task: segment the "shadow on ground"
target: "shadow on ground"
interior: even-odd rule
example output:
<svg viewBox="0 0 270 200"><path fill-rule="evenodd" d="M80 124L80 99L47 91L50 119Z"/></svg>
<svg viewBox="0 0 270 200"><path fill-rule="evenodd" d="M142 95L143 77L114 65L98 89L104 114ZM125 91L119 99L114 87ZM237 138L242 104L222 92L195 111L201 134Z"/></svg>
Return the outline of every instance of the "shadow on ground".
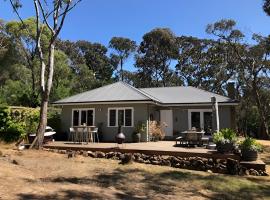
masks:
<svg viewBox="0 0 270 200"><path fill-rule="evenodd" d="M180 195L183 198L202 197L212 199L258 199L268 197L270 197L270 185L269 180L254 178L248 178L227 176L211 174L205 175L197 174L185 171L170 170L160 173L150 173L147 171L141 169L133 168L120 167L109 173L98 173L97 175L90 177L62 177L41 179L37 181L59 184L74 184L84 186L97 186L103 188L105 192L101 194L87 191L82 192L74 190L63 190L56 194L43 196L34 194L19 194L19 198L22 200L35 199L54 199L58 200L67 199L105 199L109 198L106 194L106 190L110 187L114 187L118 191L114 193L114 198L119 199L136 199L134 200L159 199L169 195L176 198ZM209 192L201 192L203 190Z"/></svg>

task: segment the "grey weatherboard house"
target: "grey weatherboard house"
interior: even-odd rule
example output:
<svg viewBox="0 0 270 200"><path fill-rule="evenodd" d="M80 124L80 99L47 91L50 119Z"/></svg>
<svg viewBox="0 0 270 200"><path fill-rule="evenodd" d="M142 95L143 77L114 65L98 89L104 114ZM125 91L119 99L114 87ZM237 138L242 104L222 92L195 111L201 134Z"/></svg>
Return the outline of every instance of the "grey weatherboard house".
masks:
<svg viewBox="0 0 270 200"><path fill-rule="evenodd" d="M138 89L126 83L120 81L115 83L85 92L58 101L53 104L62 107L61 121L62 125L62 131L68 133L71 126L79 126L85 124L98 126L102 133L102 141L113 141L118 130L118 123L123 124L123 131L128 141L132 141L132 135L135 129L136 125L140 122L146 123L150 120L154 120L166 123L168 125L164 129L167 138L172 137L192 127L203 129L208 133L212 125L212 108L211 97L215 97L218 103L220 128L235 128L235 106L239 104L233 99L193 87L172 87L144 88ZM142 140L147 141L147 134Z"/></svg>

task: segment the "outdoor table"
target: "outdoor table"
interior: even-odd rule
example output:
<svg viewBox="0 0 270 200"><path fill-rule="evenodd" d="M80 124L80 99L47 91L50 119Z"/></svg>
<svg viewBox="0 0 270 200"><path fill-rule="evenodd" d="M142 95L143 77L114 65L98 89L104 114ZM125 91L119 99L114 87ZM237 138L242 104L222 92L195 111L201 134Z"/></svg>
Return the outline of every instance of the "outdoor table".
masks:
<svg viewBox="0 0 270 200"><path fill-rule="evenodd" d="M180 133L183 135L177 138L176 139L176 144L178 140L180 143L181 144L185 143L189 145L189 144L193 143L191 144L200 144L200 145L202 144L202 140L201 140L203 135L204 135L205 132L203 131L187 130ZM192 136L193 135L187 135L190 134L196 134L194 139Z"/></svg>
<svg viewBox="0 0 270 200"><path fill-rule="evenodd" d="M87 144L91 138L91 142L95 141L93 139L93 132L92 132L94 128L97 128L94 126L73 126L73 127L75 131L76 137L75 135L75 139L74 143L75 142L83 143L85 141Z"/></svg>

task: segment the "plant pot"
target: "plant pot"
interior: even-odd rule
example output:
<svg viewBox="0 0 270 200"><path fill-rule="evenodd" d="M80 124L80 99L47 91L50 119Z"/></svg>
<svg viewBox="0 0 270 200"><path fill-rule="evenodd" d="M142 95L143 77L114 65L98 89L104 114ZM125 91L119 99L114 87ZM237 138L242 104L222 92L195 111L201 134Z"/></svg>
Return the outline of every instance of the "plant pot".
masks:
<svg viewBox="0 0 270 200"><path fill-rule="evenodd" d="M141 141L141 133L134 133L133 136L133 142L138 143Z"/></svg>
<svg viewBox="0 0 270 200"><path fill-rule="evenodd" d="M218 152L221 153L228 153L233 152L234 148L234 143L217 143L216 146Z"/></svg>
<svg viewBox="0 0 270 200"><path fill-rule="evenodd" d="M258 152L254 150L247 149L243 149L242 151L241 149L241 155L242 153L241 159L244 161L256 161L258 157Z"/></svg>

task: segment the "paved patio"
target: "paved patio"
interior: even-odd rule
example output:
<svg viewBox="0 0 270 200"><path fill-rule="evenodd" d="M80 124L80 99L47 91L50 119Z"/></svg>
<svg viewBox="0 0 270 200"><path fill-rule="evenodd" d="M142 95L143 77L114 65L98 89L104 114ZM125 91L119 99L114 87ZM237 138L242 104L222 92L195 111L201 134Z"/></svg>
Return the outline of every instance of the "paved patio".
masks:
<svg viewBox="0 0 270 200"><path fill-rule="evenodd" d="M203 147L179 147L174 146L176 142L170 141L147 142L137 143L126 143L122 145L118 145L115 143L97 143L79 144L75 144L71 142L61 141L55 141L57 142L52 142L43 146L46 148L60 149L71 150L80 150L97 151L108 152L112 151L116 151L124 153L141 153L153 155L153 154L158 155L168 155L186 157L192 157L194 156L220 158L230 158L239 159L239 157L233 154L220 154L215 151L217 150L210 150Z"/></svg>

